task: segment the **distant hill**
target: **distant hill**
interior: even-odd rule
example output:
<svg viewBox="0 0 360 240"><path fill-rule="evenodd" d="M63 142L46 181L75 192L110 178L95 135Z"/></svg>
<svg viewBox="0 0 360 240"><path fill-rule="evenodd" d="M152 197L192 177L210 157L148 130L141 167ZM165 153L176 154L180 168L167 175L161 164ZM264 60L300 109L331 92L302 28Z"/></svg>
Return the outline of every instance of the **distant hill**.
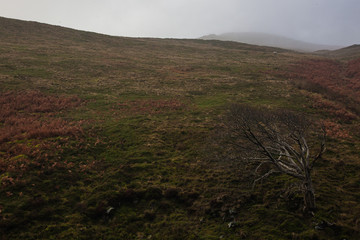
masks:
<svg viewBox="0 0 360 240"><path fill-rule="evenodd" d="M358 44L354 44L356 45L353 45L343 48L332 51L317 51L316 53L320 55L339 58L345 59L360 58L360 45Z"/></svg>
<svg viewBox="0 0 360 240"><path fill-rule="evenodd" d="M199 44L202 46L217 47L250 51L273 52L273 51L282 52L286 52L286 50L272 47L251 45L246 43L217 41L205 42L198 39L171 39L149 38L135 38L119 36L113 36L87 31L73 29L65 27L47 24L34 21L27 21L2 17L0 15L0 41L21 44L35 44L42 43L47 45L52 44L79 45L91 45L102 44L111 47L123 47L126 45L145 45L149 43L162 45L166 43L177 46L181 46L186 43Z"/></svg>
<svg viewBox="0 0 360 240"><path fill-rule="evenodd" d="M85 31L81 31L69 28L31 21L26 21L1 17L0 18L0 40L4 41L8 40L14 43L22 43L20 42L28 43L32 41L48 43L51 42L55 42L60 40L64 43L72 44L93 41L100 41L119 39L118 37L114 37L96 33Z"/></svg>
<svg viewBox="0 0 360 240"><path fill-rule="evenodd" d="M250 32L246 32L242 33L226 33L218 35L212 34L201 37L201 39L208 40L216 40L231 41L240 42L244 43L257 45L274 47L287 49L300 51L311 52L321 50L333 50L341 48L341 46L336 46L315 44L296 40L289 38L271 34Z"/></svg>

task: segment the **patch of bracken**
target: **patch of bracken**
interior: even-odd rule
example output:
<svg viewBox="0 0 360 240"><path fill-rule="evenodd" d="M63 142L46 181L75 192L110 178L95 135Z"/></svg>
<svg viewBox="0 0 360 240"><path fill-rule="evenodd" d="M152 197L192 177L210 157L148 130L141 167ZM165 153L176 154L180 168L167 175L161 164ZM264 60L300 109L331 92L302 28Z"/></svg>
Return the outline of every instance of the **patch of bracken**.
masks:
<svg viewBox="0 0 360 240"><path fill-rule="evenodd" d="M62 137L64 142L68 137L80 136L82 133L81 122L68 121L56 116L58 114L65 110L79 106L83 102L77 97L70 97L47 95L38 91L11 91L0 94L0 173L3 177L0 180L2 184L0 188L21 182L22 176L31 169L37 169L38 172L45 172L49 173L54 169L67 169L72 167L71 163L61 162L54 156L62 151L62 143L58 141L51 141L50 138L57 137Z"/></svg>

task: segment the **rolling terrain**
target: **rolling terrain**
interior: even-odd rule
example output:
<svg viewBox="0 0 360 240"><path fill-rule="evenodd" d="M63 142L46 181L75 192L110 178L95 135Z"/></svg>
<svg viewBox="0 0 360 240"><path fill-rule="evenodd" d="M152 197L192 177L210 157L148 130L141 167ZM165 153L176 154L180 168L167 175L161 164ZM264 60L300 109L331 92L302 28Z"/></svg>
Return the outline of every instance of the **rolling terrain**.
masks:
<svg viewBox="0 0 360 240"><path fill-rule="evenodd" d="M232 33L226 33L217 35L213 34L203 36L199 39L209 40L213 40L232 41L250 44L264 46L276 47L304 52L311 52L323 50L335 50L341 48L340 46L336 46L320 44L316 44L297 40L285 37L272 34L252 32L234 32Z"/></svg>
<svg viewBox="0 0 360 240"><path fill-rule="evenodd" d="M360 238L360 145L359 96L360 60L352 51L344 51L339 55L323 56L299 53L278 48L257 46L233 42L194 40L131 38L109 36L32 22L0 18L0 239L355 239ZM303 215L301 194L292 189L292 179L282 175L274 175L252 189L252 175L236 161L226 161L212 144L217 141L217 130L229 105L235 102L276 109L287 109L298 112L327 126L327 151L315 167L313 178L318 209L313 216Z"/></svg>
<svg viewBox="0 0 360 240"><path fill-rule="evenodd" d="M360 45L358 44L354 44L354 45L339 49L331 51L320 51L316 52L317 54L322 55L329 57L331 57L337 59L341 59L346 60L359 58L360 56Z"/></svg>

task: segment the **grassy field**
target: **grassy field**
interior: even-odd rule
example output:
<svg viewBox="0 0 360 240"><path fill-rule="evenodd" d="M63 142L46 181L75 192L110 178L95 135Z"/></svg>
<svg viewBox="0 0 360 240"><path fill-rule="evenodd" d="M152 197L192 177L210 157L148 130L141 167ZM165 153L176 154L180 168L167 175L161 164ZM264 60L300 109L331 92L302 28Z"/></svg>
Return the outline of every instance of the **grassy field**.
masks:
<svg viewBox="0 0 360 240"><path fill-rule="evenodd" d="M195 40L129 38L108 36L47 25L0 18L0 239L360 239L360 171L359 78L360 68L359 60L343 58L339 59L230 42ZM240 167L239 162L223 160L212 146L216 131L229 104L237 102L266 107L291 109L325 123L328 128L327 151L317 165L313 175L318 208L313 217L302 215L302 197L291 189L292 179L282 175L272 177L251 189L252 179L248 171ZM321 230L315 228L323 220L335 225ZM229 228L229 222L235 222L234 227Z"/></svg>

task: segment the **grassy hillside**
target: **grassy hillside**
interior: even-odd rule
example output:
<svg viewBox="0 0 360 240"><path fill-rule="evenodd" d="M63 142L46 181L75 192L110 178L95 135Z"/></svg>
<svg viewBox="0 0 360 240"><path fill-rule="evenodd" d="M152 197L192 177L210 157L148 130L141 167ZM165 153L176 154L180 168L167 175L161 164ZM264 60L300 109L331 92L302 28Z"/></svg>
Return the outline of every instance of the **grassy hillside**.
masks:
<svg viewBox="0 0 360 240"><path fill-rule="evenodd" d="M359 113L356 108L358 101L358 89L347 85L339 90L335 86L339 80L358 86L358 59L351 63L283 50L230 42L194 40L125 38L108 36L31 22L0 18L0 239L342 239L356 239L360 237L360 204ZM239 102L274 108L287 108L325 122L328 127L328 150L315 169L314 178L318 209L314 217L303 216L300 195L291 190L291 179L281 175L272 177L252 189L248 170L239 167L238 161L229 162L217 157L219 153L211 147L222 116L231 102ZM335 225L321 230L314 228L324 220ZM326 69L332 69L333 78L317 79L327 73ZM351 74L344 76L345 69L351 69ZM229 229L229 222L237 222Z"/></svg>
<svg viewBox="0 0 360 240"><path fill-rule="evenodd" d="M332 51L322 51L316 52L319 54L324 56L331 57L339 59L343 59L347 60L356 58L360 58L360 45L356 44L351 46Z"/></svg>

